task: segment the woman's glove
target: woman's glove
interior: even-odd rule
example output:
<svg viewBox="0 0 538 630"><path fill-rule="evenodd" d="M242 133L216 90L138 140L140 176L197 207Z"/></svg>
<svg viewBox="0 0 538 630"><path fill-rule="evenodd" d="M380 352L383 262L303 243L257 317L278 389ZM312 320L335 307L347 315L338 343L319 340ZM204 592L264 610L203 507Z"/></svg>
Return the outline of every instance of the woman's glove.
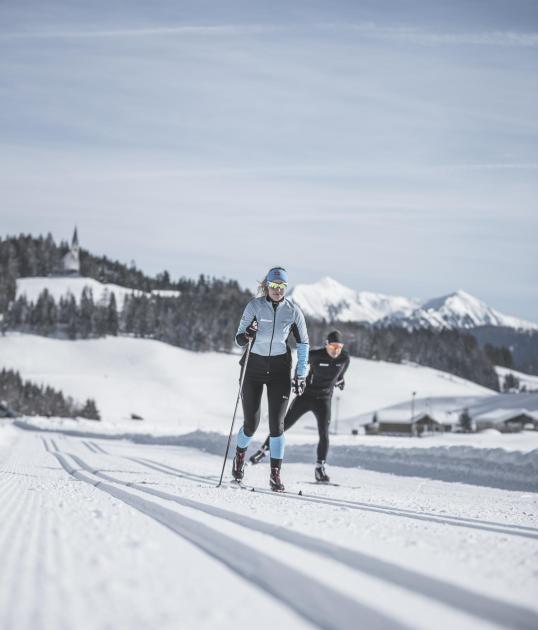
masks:
<svg viewBox="0 0 538 630"><path fill-rule="evenodd" d="M255 339L257 331L257 322L253 321L246 329L244 333L246 338L249 340L251 339Z"/></svg>

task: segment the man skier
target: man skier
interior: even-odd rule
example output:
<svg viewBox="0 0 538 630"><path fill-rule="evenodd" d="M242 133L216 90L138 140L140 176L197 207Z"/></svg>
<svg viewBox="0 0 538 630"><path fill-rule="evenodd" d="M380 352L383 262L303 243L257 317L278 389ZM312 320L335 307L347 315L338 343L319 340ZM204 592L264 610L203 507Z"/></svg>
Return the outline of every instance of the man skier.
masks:
<svg viewBox="0 0 538 630"><path fill-rule="evenodd" d="M326 470L326 461L329 445L329 426L331 418L331 404L334 387L339 387L342 391L345 385L344 376L349 366L350 359L348 353L343 348L343 337L341 331L335 330L329 333L324 347L309 352L310 369L306 381L306 387L303 395L294 399L284 419L284 432L292 427L302 415L308 412L314 413L317 421L319 437L317 449L317 461L315 469L315 480L327 484L330 480ZM250 457L250 463L257 464L264 458L269 447L269 436L258 451Z"/></svg>

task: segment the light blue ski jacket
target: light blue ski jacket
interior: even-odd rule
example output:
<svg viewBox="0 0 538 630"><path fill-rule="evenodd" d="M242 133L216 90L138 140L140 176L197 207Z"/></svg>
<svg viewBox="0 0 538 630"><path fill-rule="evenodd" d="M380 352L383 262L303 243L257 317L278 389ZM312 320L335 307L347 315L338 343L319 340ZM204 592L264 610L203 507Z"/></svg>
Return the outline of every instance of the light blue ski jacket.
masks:
<svg viewBox="0 0 538 630"><path fill-rule="evenodd" d="M264 356L275 356L284 354L288 351L287 340L290 334L294 335L297 345L297 358L296 375L301 378L305 378L308 370L309 342L304 316L299 307L287 298L283 298L274 309L272 301L264 297L259 297L251 300L245 308L236 335L236 343L240 346L246 345L247 341L244 336L245 329L256 320L258 328L251 350L252 353Z"/></svg>

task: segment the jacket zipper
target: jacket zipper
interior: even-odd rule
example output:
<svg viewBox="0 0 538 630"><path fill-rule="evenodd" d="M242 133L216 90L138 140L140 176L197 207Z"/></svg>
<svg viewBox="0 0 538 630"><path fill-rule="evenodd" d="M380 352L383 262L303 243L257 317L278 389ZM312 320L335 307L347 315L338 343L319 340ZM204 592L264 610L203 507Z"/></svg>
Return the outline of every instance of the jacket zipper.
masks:
<svg viewBox="0 0 538 630"><path fill-rule="evenodd" d="M270 363L271 355L272 343L274 335L276 320L276 311L278 307L278 304L275 305L272 301L271 303L273 311L273 324L272 335L271 337L269 351L267 367L267 374L271 373L270 372Z"/></svg>

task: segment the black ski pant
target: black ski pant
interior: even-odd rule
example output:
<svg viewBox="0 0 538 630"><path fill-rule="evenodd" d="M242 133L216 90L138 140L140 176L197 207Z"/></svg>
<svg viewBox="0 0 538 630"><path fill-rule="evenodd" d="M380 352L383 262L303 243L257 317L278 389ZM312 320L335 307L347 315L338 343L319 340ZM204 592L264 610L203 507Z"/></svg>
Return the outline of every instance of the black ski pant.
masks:
<svg viewBox="0 0 538 630"><path fill-rule="evenodd" d="M284 419L291 389L291 361L288 354L266 357L251 353L247 367L242 392L242 403L244 419L243 431L247 437L251 437L258 428L260 420L260 410L264 384L267 390L270 437L279 437L284 432Z"/></svg>
<svg viewBox="0 0 538 630"><path fill-rule="evenodd" d="M316 398L303 394L302 396L298 396L293 400L285 417L284 422L284 432L290 428L306 413L311 412L315 415L317 422L319 438L317 449L317 461L325 461L327 457L329 446L329 428L331 417L331 407L332 397L326 398ZM264 443L264 448L268 448L269 444L269 436Z"/></svg>

